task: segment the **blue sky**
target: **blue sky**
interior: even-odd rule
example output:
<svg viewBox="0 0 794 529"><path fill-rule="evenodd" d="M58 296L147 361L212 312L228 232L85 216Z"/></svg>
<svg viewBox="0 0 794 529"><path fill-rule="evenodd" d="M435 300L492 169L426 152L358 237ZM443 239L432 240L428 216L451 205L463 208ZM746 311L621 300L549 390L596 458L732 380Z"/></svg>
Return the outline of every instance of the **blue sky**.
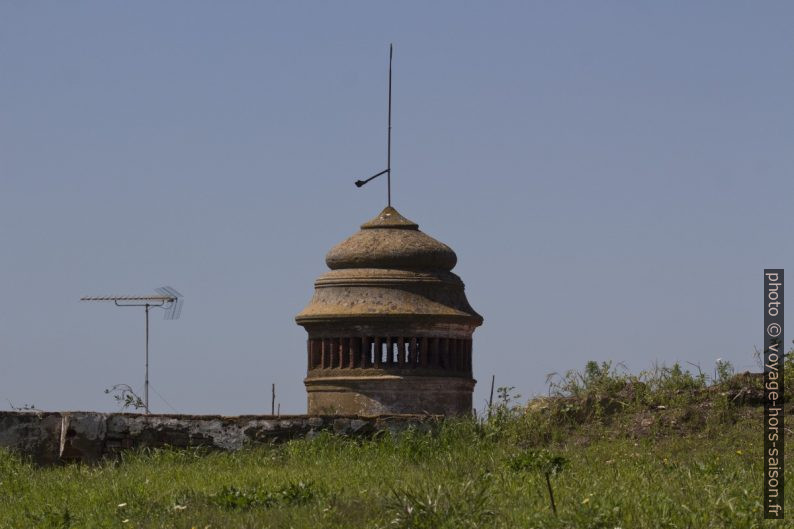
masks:
<svg viewBox="0 0 794 529"><path fill-rule="evenodd" d="M143 313L79 301L81 294L144 293L168 283L184 293L186 306L180 321L152 320L151 384L177 411L237 414L269 412L270 384L275 381L283 412L305 412L305 333L292 319L311 298L314 279L325 270L324 254L385 206L384 181L356 190L352 181L378 172L384 165L388 43L395 43L393 205L426 232L455 248L470 302L486 321L474 335L475 403L482 407L491 375L527 396L544 392L546 374L581 367L590 359L623 362L634 373L660 363L693 362L710 373L718 356L743 369L757 368L751 352L762 343L762 270L793 264L791 201L794 190L794 76L793 5L787 2L154 2L3 2L0 8L0 409L28 403L49 410L117 408L104 389L116 383L143 385ZM153 393L152 411L173 410Z"/></svg>

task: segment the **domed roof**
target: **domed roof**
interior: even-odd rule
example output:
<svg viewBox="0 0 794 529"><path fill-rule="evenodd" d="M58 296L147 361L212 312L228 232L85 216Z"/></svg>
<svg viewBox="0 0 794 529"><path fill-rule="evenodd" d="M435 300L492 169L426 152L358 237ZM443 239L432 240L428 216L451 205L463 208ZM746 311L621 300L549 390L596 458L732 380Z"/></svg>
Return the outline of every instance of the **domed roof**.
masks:
<svg viewBox="0 0 794 529"><path fill-rule="evenodd" d="M388 206L379 215L361 226L361 230L330 250L326 256L326 263L330 269L373 268L415 270L429 270L450 271L457 263L457 256L451 248L420 231L417 224L405 218L393 208Z"/></svg>
<svg viewBox="0 0 794 529"><path fill-rule="evenodd" d="M451 271L457 261L455 253L446 245L419 231L417 224L405 218L392 207L387 207L378 216L362 225L361 230L330 250L325 260L331 270L315 280L315 292L310 302L296 317L297 324L308 326L344 326L370 324L434 326L449 325L480 326L483 318L469 305L462 280Z"/></svg>

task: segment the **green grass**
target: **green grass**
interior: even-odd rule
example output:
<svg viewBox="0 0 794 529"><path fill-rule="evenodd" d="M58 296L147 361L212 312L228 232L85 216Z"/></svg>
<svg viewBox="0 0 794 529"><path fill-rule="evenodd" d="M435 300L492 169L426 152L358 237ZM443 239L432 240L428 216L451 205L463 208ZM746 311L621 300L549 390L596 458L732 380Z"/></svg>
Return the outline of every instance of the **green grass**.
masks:
<svg viewBox="0 0 794 529"><path fill-rule="evenodd" d="M476 528L707 528L794 527L792 522L763 522L761 513L762 473L761 409L732 406L718 386L689 387L683 397L680 388L653 389L635 401L626 397L627 383L601 380L575 396L563 389L558 398L527 407L513 405L508 392L489 420L450 420L432 434L409 431L401 435L358 440L323 434L313 439L247 449L234 453L208 453L186 450L148 450L125 453L122 459L93 466L77 464L39 469L7 451L0 451L0 528L130 527L217 528ZM551 477L558 516L550 510L545 478L514 463L521 455L542 445L551 454L565 458L564 470ZM606 389L623 403L615 408L599 394ZM787 505L792 506L793 473L788 472ZM651 404L666 395L679 398L665 405ZM616 380L624 376L613 372L609 377Z"/></svg>

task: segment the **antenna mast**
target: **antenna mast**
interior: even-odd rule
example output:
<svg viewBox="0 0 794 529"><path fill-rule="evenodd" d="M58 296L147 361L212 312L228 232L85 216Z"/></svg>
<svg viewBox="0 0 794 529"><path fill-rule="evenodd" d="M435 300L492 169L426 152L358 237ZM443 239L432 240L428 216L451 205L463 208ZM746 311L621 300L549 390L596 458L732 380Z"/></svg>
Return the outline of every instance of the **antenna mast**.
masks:
<svg viewBox="0 0 794 529"><path fill-rule="evenodd" d="M80 301L90 301L113 302L116 307L145 307L145 365L144 398L143 402L146 415L150 413L149 402L149 313L151 307L162 307L165 311L165 319L172 320L179 318L183 301L182 295L174 289L166 286L155 289L159 294L155 296L116 296L82 297Z"/></svg>
<svg viewBox="0 0 794 529"><path fill-rule="evenodd" d="M393 50L393 45L390 43L389 63L388 86L388 108L387 131L387 168L384 170L364 180L358 180L354 183L357 187L361 187L365 184L383 174L387 174L387 205L391 208L391 141L392 119L392 72Z"/></svg>

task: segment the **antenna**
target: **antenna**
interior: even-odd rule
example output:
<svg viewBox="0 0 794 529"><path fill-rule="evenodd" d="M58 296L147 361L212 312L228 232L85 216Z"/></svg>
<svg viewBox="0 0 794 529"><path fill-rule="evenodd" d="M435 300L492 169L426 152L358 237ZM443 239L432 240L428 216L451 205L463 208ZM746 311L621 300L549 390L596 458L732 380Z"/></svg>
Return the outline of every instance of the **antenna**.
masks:
<svg viewBox="0 0 794 529"><path fill-rule="evenodd" d="M391 207L391 141L392 119L392 71L393 49L393 45L390 43L389 56L388 94L388 116L387 139L387 168L384 170L364 180L358 180L354 183L359 188L380 175L387 174L387 205Z"/></svg>
<svg viewBox="0 0 794 529"><path fill-rule="evenodd" d="M183 301L182 295L171 287L166 286L155 289L159 295L153 296L116 296L82 297L80 301L91 301L112 302L118 307L145 307L145 371L144 394L144 406L146 414L150 414L149 401L149 310L153 307L159 307L165 310L165 320L171 320L178 319L181 312Z"/></svg>

